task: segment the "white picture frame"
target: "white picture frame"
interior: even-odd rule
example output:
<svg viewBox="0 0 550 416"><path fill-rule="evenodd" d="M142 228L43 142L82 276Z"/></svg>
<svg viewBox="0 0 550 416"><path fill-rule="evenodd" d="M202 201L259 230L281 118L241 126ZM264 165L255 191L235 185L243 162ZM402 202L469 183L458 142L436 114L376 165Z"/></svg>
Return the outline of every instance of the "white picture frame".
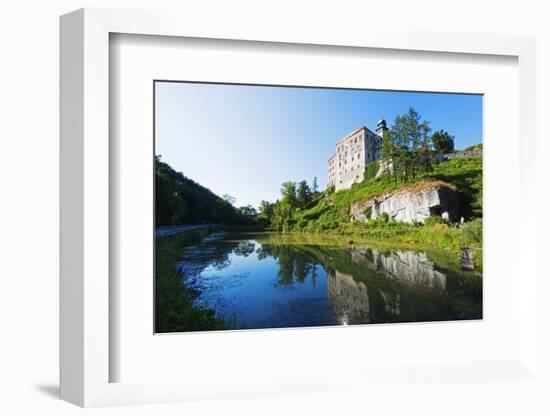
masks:
<svg viewBox="0 0 550 416"><path fill-rule="evenodd" d="M517 319L519 323L517 354L506 360L465 363L442 362L439 366L419 364L410 380L433 380L437 373L447 380L458 379L475 383L488 377L520 381L536 379L536 277L534 254L536 217L525 213L533 195L533 182L529 180L534 171L535 133L535 42L533 38L501 35L404 31L395 28L333 32L326 28L309 28L307 32L298 27L286 27L284 31L275 23L251 21L249 26L234 27L222 19L207 27L190 16L158 13L94 9L83 9L61 17L61 295L60 320L61 398L83 407L175 401L214 397L233 397L271 394L332 391L348 387L339 381L320 380L317 374L295 374L283 373L256 380L234 379L227 375L215 383L205 377L178 381L125 382L111 383L109 366L116 358L110 349L110 269L112 265L109 252L110 224L109 191L110 187L109 128L109 36L114 33L282 43L434 52L444 54L500 55L518 58L519 72L519 136L522 146L518 146L520 213L514 219L519 222L519 234L513 248L524 271L524 277L517 293ZM381 379L405 378L412 372L382 367L365 372L346 369L329 370L338 375L330 380L346 378L365 385Z"/></svg>

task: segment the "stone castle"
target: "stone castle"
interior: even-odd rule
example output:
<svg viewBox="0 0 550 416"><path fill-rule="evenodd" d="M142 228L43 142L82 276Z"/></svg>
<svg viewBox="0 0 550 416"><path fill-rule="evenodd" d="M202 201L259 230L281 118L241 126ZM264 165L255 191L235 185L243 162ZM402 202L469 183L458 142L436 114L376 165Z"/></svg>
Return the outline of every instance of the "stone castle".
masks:
<svg viewBox="0 0 550 416"><path fill-rule="evenodd" d="M355 130L343 139L336 143L336 152L328 161L328 186L334 186L336 190L346 189L351 187L353 183L360 182L363 180L365 169L369 163L380 159L380 155L384 133L388 130L386 122L382 117L378 122L375 134L364 125Z"/></svg>

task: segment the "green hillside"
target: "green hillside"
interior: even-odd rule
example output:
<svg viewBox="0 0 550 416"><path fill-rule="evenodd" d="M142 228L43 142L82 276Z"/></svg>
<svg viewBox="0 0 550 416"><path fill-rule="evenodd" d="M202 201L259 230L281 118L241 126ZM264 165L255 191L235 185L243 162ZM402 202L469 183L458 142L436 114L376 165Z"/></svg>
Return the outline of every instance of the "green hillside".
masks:
<svg viewBox="0 0 550 416"><path fill-rule="evenodd" d="M418 173L416 177L405 182L389 177L372 178L372 175L366 175L365 181L353 185L351 189L335 192L329 189L315 195L306 207L294 209L284 221L272 222L272 228L284 231L318 233L353 236L362 239L382 241L386 240L399 243L435 245L442 248L458 251L461 245L482 246L482 156L473 158L454 159L433 165L433 170L429 173ZM349 215L349 207L353 203L369 199L389 191L407 188L414 191L432 185L451 187L459 193L460 215L465 218L466 224L459 228L452 224L444 224L440 218L430 218L423 224L413 224L391 221L384 217L364 223L352 222Z"/></svg>
<svg viewBox="0 0 550 416"><path fill-rule="evenodd" d="M236 208L229 202L218 196L208 189L188 178L181 173L176 171L170 166L156 157L155 162L155 209L156 227L161 226L209 222L231 224L246 224L250 221Z"/></svg>
<svg viewBox="0 0 550 416"><path fill-rule="evenodd" d="M362 183L354 184L351 189L343 190L336 192L326 191L317 197L307 209L296 211L294 229L309 229L313 231L324 231L339 228L343 222L350 222L346 211L352 203L369 199L389 191L407 188L416 188L430 185L449 186L458 191L460 200L461 214L466 220L470 220L482 217L482 157L457 159L435 164L433 172L426 174L421 173L414 179L404 183L389 177L382 177L375 179L366 179Z"/></svg>

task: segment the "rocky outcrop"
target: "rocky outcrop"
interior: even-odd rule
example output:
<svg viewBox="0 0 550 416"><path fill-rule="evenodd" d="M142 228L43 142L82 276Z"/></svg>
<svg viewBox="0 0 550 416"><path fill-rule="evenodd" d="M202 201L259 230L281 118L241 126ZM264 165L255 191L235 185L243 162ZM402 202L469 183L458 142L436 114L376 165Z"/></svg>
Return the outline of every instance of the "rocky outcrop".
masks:
<svg viewBox="0 0 550 416"><path fill-rule="evenodd" d="M427 184L423 184L385 193L381 195L355 203L350 206L349 213L352 220L365 222L371 219L376 219L385 213L393 220L412 223L413 222L419 222L423 223L427 218L435 216L441 217L447 221L457 221L459 213L459 202L458 195L453 188L445 184L433 185Z"/></svg>

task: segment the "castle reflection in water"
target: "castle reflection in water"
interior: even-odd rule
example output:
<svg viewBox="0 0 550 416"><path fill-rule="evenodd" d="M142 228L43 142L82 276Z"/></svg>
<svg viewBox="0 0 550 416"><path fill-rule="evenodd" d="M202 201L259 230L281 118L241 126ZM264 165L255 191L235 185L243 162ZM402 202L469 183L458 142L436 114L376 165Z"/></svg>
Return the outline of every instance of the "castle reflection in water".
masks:
<svg viewBox="0 0 550 416"><path fill-rule="evenodd" d="M328 271L328 298L330 306L342 325L371 323L374 316L376 321L398 321L401 313L401 294L393 290L386 290L378 284L370 289L377 293L369 293L369 289L364 281L355 279L352 275L333 269ZM425 253L405 250L394 250L386 252L368 248L364 249L354 248L349 251L350 261L362 269L400 284L417 288L433 294L441 294L446 291L447 276L434 268L434 263L429 260ZM376 298L376 310L372 310L370 298Z"/></svg>
<svg viewBox="0 0 550 416"><path fill-rule="evenodd" d="M451 253L417 251L409 249L383 249L366 246L353 246L315 238L310 241L301 236L273 234L245 235L227 233L218 235L194 247L187 248L178 270L195 305L208 308L238 329L319 326L480 319L482 315L482 278L474 272L463 272Z"/></svg>

